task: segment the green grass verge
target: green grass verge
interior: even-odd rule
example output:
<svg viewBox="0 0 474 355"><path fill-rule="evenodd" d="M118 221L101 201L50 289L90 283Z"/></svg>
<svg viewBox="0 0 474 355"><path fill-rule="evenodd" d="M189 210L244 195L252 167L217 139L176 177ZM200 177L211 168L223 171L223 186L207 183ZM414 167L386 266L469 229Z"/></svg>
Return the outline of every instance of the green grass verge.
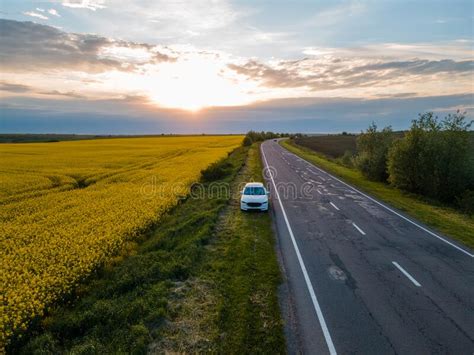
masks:
<svg viewBox="0 0 474 355"><path fill-rule="evenodd" d="M240 211L239 201L242 184L249 181L263 181L261 174L262 169L258 145L254 145L250 148L245 165L231 185L232 197L229 204L220 215L216 227L216 232L210 244L197 277L180 286L173 306L174 312L164 330L165 335L162 342L155 344L154 351L159 352L199 353L205 352L233 354L268 353L277 354L285 352L285 345L278 301L277 290L280 283L280 273L274 247L274 238L269 213L245 213Z"/></svg>
<svg viewBox="0 0 474 355"><path fill-rule="evenodd" d="M430 203L418 196L405 193L386 184L367 180L358 170L345 167L335 162L329 160L324 156L306 148L297 145L291 141L286 140L279 143L290 151L341 178L345 181L400 210L415 218L429 226L459 241L474 249L474 218L458 212L455 210L447 207L435 205Z"/></svg>
<svg viewBox="0 0 474 355"><path fill-rule="evenodd" d="M216 282L221 298L219 317L219 327L222 339L217 349L219 353L233 353L237 354L248 353L284 353L285 346L277 294L277 288L280 283L280 273L275 251L270 215L266 213L240 212L240 196L239 192L245 183L251 181L258 181L263 182L260 152L255 145L249 152L247 162L242 172L235 182L233 189L235 197L219 223L221 228L219 232L215 250L210 254L207 262L213 278Z"/></svg>
<svg viewBox="0 0 474 355"><path fill-rule="evenodd" d="M279 271L273 245L269 215L244 215L235 209L235 199L229 204L229 196L213 194L197 199L189 197L163 217L156 229L131 251L131 255L101 270L77 291L74 297L62 304L49 309L45 318L37 320L27 333L13 341L6 350L10 353L39 354L71 353L76 354L120 353L135 354L174 352L284 352L283 335L277 300L277 289L279 282ZM224 162L226 175L213 183L231 184L234 188L243 171L257 171L257 146L249 148L237 148Z"/></svg>

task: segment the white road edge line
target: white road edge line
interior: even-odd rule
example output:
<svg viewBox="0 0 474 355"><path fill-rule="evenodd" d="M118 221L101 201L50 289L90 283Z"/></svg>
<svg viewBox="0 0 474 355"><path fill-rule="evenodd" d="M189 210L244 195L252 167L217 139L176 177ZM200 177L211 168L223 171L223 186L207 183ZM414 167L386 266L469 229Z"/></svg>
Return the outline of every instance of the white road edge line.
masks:
<svg viewBox="0 0 474 355"><path fill-rule="evenodd" d="M362 235L366 235L366 233L359 227L353 222L352 224Z"/></svg>
<svg viewBox="0 0 474 355"><path fill-rule="evenodd" d="M396 262L394 261L392 261L392 264L400 270L415 286L420 287L421 287L421 284L415 279L406 271Z"/></svg>
<svg viewBox="0 0 474 355"><path fill-rule="evenodd" d="M474 254L472 254L466 250L449 241L433 232L427 229L406 217L400 214L389 207L369 196L357 189L334 176L327 172L321 169L310 162L304 159L303 160L321 172L330 176L341 183L355 191L384 208L398 216L408 222L412 224L431 235L444 242L474 259ZM291 152L296 158L298 156ZM286 149L285 148L284 148L279 145L282 149Z"/></svg>
<svg viewBox="0 0 474 355"><path fill-rule="evenodd" d="M311 297L312 301L314 307L328 347L330 355L336 355L337 353L330 334L327 326L321 309L308 274L304 263L295 239L294 235L281 200L274 180L273 175L269 168L268 162L266 156L264 152L263 145L261 145L261 151L267 168L270 173L269 175L275 190L275 194L279 202L279 205L282 211L283 216L298 259L307 287Z"/></svg>
<svg viewBox="0 0 474 355"><path fill-rule="evenodd" d="M332 202L329 203L333 206L331 207L333 207L337 210L339 211L339 208Z"/></svg>

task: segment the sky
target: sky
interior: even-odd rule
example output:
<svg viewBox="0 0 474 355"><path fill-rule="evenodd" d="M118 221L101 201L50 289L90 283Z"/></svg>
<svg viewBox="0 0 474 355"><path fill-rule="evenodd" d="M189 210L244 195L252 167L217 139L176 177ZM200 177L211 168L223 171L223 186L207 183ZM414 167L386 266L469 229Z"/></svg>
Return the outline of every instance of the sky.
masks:
<svg viewBox="0 0 474 355"><path fill-rule="evenodd" d="M474 117L474 9L472 1L445 0L309 1L151 0L1 0L0 8L0 133L150 134L171 133L241 133L251 129L290 132L359 132L375 121L379 127L390 125L395 129L406 129L419 113L431 111L442 117L459 109L466 112L469 118Z"/></svg>

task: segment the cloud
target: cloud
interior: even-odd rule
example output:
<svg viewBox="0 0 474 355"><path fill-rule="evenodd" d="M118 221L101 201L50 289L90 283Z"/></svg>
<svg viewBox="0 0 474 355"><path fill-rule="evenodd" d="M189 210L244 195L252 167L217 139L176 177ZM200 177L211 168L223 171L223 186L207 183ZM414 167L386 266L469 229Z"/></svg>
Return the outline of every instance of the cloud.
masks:
<svg viewBox="0 0 474 355"><path fill-rule="evenodd" d="M191 1L178 0L172 1L162 0L158 0L151 6L143 6L143 4L135 4L135 11L142 14L151 22L157 24L157 28L172 30L170 31L178 30L182 33L186 33L186 31L191 31L191 36L202 31L208 31L223 28L236 21L243 13L234 8L228 0L213 0Z"/></svg>
<svg viewBox="0 0 474 355"><path fill-rule="evenodd" d="M27 85L6 82L4 81L0 83L0 91L8 92L15 94L23 94L27 93L51 96L72 98L79 99L83 99L87 98L86 96L79 94L74 91L69 91L67 92L56 90L43 91L37 88Z"/></svg>
<svg viewBox="0 0 474 355"><path fill-rule="evenodd" d="M87 98L85 96L77 93L75 91L63 92L57 90L53 90L51 91L39 92L39 94L43 95L47 95L65 97L79 99Z"/></svg>
<svg viewBox="0 0 474 355"><path fill-rule="evenodd" d="M412 98L417 96L417 93L415 92L401 92L403 93L389 94L380 94L374 95L378 98Z"/></svg>
<svg viewBox="0 0 474 355"><path fill-rule="evenodd" d="M473 78L474 60L455 61L451 60L426 60L416 59L401 61L388 61L375 58L371 59L338 57L333 55L319 58L305 58L300 60L286 61L281 61L274 63L263 63L256 60L250 60L242 64L229 64L228 67L249 80L257 80L262 86L270 88L293 88L304 87L314 90L326 90L363 87L392 84L405 80L416 80L423 76L443 75L447 74L456 75L462 75Z"/></svg>
<svg viewBox="0 0 474 355"><path fill-rule="evenodd" d="M57 17L61 17L61 16L57 11L57 10L51 8L51 9L48 10L48 12L49 14Z"/></svg>
<svg viewBox="0 0 474 355"><path fill-rule="evenodd" d="M354 47L339 48L323 47L304 47L303 54L312 57L330 55L336 55L340 57L375 58L380 57L388 59L403 59L420 58L434 60L448 59L463 60L472 58L472 47L474 44L474 40L464 39L457 39L457 40L426 43L380 43Z"/></svg>
<svg viewBox="0 0 474 355"><path fill-rule="evenodd" d="M446 42L442 48L449 48L448 54L454 53L453 58L445 58L413 56L412 53L433 52L433 48L420 44L379 44L379 51L375 47L333 48L305 48L306 56L302 58L261 60L254 58L238 57L224 51L205 50L188 44L166 46L134 42L91 34L68 33L54 27L28 22L20 22L2 19L0 23L2 34L0 38L0 61L2 65L2 80L12 83L27 83L36 89L23 92L24 96L35 97L48 95L56 100L72 100L80 98L86 100L117 98L126 95L141 95L148 98L150 106L201 108L230 105L245 105L264 100L305 97L351 97L355 99L402 98L442 95L464 94L472 91L474 61L471 57L465 58L464 48L471 45L471 41ZM392 55L383 55L386 48L392 48ZM395 57L396 48L402 48L402 55Z"/></svg>
<svg viewBox="0 0 474 355"><path fill-rule="evenodd" d="M26 85L10 83L6 82L0 82L0 91L3 91L15 93L24 93L29 92L31 91L31 87Z"/></svg>
<svg viewBox="0 0 474 355"><path fill-rule="evenodd" d="M118 41L96 35L67 33L53 27L29 22L22 22L0 19L0 25L2 32L0 39L0 60L4 70L19 71L37 71L41 69L52 70L68 69L90 73L98 73L111 70L130 71L136 70L138 66L161 61L174 60L171 56L158 51L154 46L126 41ZM136 51L140 50L149 54L150 59L135 60L113 55L109 48L123 48Z"/></svg>
<svg viewBox="0 0 474 355"><path fill-rule="evenodd" d="M297 87L308 86L316 77L315 75L305 76L301 75L296 68L284 64L273 67L267 64L261 63L256 60L250 60L243 65L229 64L227 67L239 74L243 75L252 80L260 81L265 87Z"/></svg>
<svg viewBox="0 0 474 355"><path fill-rule="evenodd" d="M44 20L48 20L49 18L46 16L39 13L33 12L34 11L31 11L27 12L23 12L23 15L32 17L37 18Z"/></svg>
<svg viewBox="0 0 474 355"><path fill-rule="evenodd" d="M397 61L375 63L359 67L357 70L366 71L382 71L389 70L417 75L424 74L449 73L470 73L474 68L474 60L457 61L445 59L437 61L425 60Z"/></svg>
<svg viewBox="0 0 474 355"><path fill-rule="evenodd" d="M94 11L105 8L105 0L67 0L62 2L63 7L75 8L79 8L88 9Z"/></svg>
<svg viewBox="0 0 474 355"><path fill-rule="evenodd" d="M319 11L303 23L304 25L312 27L323 28L336 25L342 21L347 21L348 17L353 16L359 15L365 12L367 8L366 4L365 4L360 1L348 1L328 7Z"/></svg>
<svg viewBox="0 0 474 355"><path fill-rule="evenodd" d="M237 4L231 0L201 0L197 1L179 0L155 0L151 1L145 0L130 1L124 0L107 1L108 8L101 13L105 15L99 21L91 17L84 20L93 25L95 29L103 33L116 34L129 38L138 38L142 41L153 43L157 41L166 44L191 43L198 46L207 47L211 45L222 50L231 46L240 46L242 41L248 41L250 34L255 34L244 21L253 13L253 4ZM125 25L117 27L117 23ZM134 22L134 26L127 25ZM254 38L253 45L257 45Z"/></svg>

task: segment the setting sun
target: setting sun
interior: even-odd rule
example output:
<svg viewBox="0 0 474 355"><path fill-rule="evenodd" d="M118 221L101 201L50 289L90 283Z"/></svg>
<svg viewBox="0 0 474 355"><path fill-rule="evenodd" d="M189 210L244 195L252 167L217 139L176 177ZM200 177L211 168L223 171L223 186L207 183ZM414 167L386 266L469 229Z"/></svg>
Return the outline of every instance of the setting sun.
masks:
<svg viewBox="0 0 474 355"><path fill-rule="evenodd" d="M176 108L196 112L205 107L220 106L229 106L244 105L249 103L253 100L246 92L251 89L251 85L241 80L237 80L224 65L217 55L211 53L205 56L192 54L175 62L165 63L161 66L161 70L156 72L153 76L144 78L150 100L159 106L169 108Z"/></svg>

